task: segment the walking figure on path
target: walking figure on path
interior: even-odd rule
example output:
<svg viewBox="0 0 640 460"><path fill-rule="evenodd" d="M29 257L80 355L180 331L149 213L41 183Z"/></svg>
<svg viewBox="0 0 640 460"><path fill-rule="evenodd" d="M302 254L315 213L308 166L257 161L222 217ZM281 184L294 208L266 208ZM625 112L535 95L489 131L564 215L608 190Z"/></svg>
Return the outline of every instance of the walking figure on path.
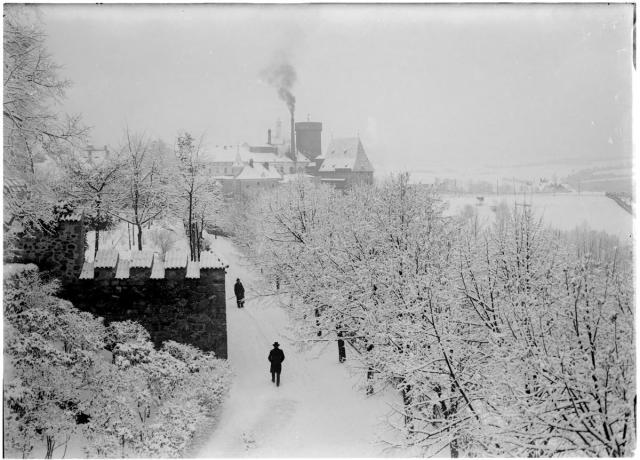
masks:
<svg viewBox="0 0 640 460"><path fill-rule="evenodd" d="M275 382L278 387L280 383L281 364L284 360L285 356L283 352L279 347L279 343L274 341L273 346L274 347L270 352L268 358L269 362L271 363L270 370L272 378L272 382Z"/></svg>
<svg viewBox="0 0 640 460"><path fill-rule="evenodd" d="M237 300L237 304L238 308L240 308L244 307L244 292L245 294L244 288L238 277L234 286L234 292Z"/></svg>

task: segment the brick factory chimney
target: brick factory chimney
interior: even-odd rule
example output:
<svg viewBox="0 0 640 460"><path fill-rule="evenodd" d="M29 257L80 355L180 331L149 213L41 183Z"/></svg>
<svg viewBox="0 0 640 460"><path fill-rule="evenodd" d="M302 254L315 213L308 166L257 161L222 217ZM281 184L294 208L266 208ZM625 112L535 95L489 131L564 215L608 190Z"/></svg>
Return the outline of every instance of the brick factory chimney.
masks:
<svg viewBox="0 0 640 460"><path fill-rule="evenodd" d="M291 147L290 152L291 158L295 163L297 157L296 153L295 132L295 126L294 113L292 109L291 112Z"/></svg>
<svg viewBox="0 0 640 460"><path fill-rule="evenodd" d="M268 139L267 144L270 145L271 145L272 141L271 140L271 129L268 129Z"/></svg>

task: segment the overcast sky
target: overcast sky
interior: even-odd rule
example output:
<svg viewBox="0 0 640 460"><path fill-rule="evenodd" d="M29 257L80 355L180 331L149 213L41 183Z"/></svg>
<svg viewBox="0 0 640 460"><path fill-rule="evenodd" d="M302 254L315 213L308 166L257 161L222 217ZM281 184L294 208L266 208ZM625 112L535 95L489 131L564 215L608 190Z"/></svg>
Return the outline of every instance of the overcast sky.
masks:
<svg viewBox="0 0 640 460"><path fill-rule="evenodd" d="M266 130L282 118L284 133L289 133L289 116L285 105L260 73L275 60L288 59L298 73L293 92L297 99L297 120L323 121L323 148L332 137L359 136L378 169L428 169L437 164L459 168L553 161L568 158L601 159L631 156L632 5L617 4L545 5L450 5L260 5L256 6L188 5L53 5L41 6L51 54L63 67L60 74L74 81L63 110L82 114L85 122L93 127L93 143L117 145L125 126L171 142L179 129L205 135L209 145L266 142Z"/></svg>

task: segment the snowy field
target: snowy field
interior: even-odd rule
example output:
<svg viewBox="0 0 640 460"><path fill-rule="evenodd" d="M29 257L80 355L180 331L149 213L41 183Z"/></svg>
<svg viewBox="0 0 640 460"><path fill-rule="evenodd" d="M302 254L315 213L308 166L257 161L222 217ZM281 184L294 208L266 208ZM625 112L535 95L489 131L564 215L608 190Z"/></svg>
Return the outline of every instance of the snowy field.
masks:
<svg viewBox="0 0 640 460"><path fill-rule="evenodd" d="M391 388L368 397L357 388L364 382L364 372L351 366L349 359L343 364L338 362L336 342L319 343L304 351L298 349L293 343L292 325L280 303L288 299L271 296L261 296L256 291L260 283L259 277L227 239L219 238L213 241L212 250L223 257L230 265L226 278L228 341L228 359L234 374L232 386L218 423L197 442L192 455L198 457L404 457L419 455L406 449L391 447L389 443L397 440L399 433L390 429L389 423L401 423L391 407L402 404L399 394ZM283 366L280 388L271 382L267 357L274 341L278 341L286 356ZM245 309L238 309L233 296L233 284L239 276L247 290ZM347 349L347 358L354 351Z"/></svg>
<svg viewBox="0 0 640 460"><path fill-rule="evenodd" d="M477 210L481 221L490 222L494 215L492 208L503 202L511 208L515 205L530 204L537 215L541 216L547 225L562 230L570 230L585 224L593 230L606 232L617 236L623 241L632 242L633 222L633 217L612 200L601 194L595 193L571 194L530 194L525 196L521 195L484 195L484 201L482 205L477 205L478 201L474 194L456 196L443 194L442 198L450 204L449 213L461 212L468 204Z"/></svg>

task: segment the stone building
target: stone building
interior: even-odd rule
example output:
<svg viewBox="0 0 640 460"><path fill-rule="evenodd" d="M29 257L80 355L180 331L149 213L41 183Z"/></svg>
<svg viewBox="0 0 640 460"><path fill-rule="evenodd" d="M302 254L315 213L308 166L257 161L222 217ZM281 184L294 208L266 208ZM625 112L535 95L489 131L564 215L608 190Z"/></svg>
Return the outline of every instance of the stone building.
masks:
<svg viewBox="0 0 640 460"><path fill-rule="evenodd" d="M317 174L320 178L321 182L330 184L334 186L338 189L346 189L358 183L373 183L373 175L374 169L366 154L359 137L341 138L332 140L325 153L315 159L317 170Z"/></svg>
<svg viewBox="0 0 640 460"><path fill-rule="evenodd" d="M289 157L289 144L268 144L251 146L245 143L237 146L223 145L204 153L201 158L210 174L222 184L222 188L224 196L231 196L253 190L272 188L290 174L303 174L309 165L309 159L299 154L295 161Z"/></svg>

